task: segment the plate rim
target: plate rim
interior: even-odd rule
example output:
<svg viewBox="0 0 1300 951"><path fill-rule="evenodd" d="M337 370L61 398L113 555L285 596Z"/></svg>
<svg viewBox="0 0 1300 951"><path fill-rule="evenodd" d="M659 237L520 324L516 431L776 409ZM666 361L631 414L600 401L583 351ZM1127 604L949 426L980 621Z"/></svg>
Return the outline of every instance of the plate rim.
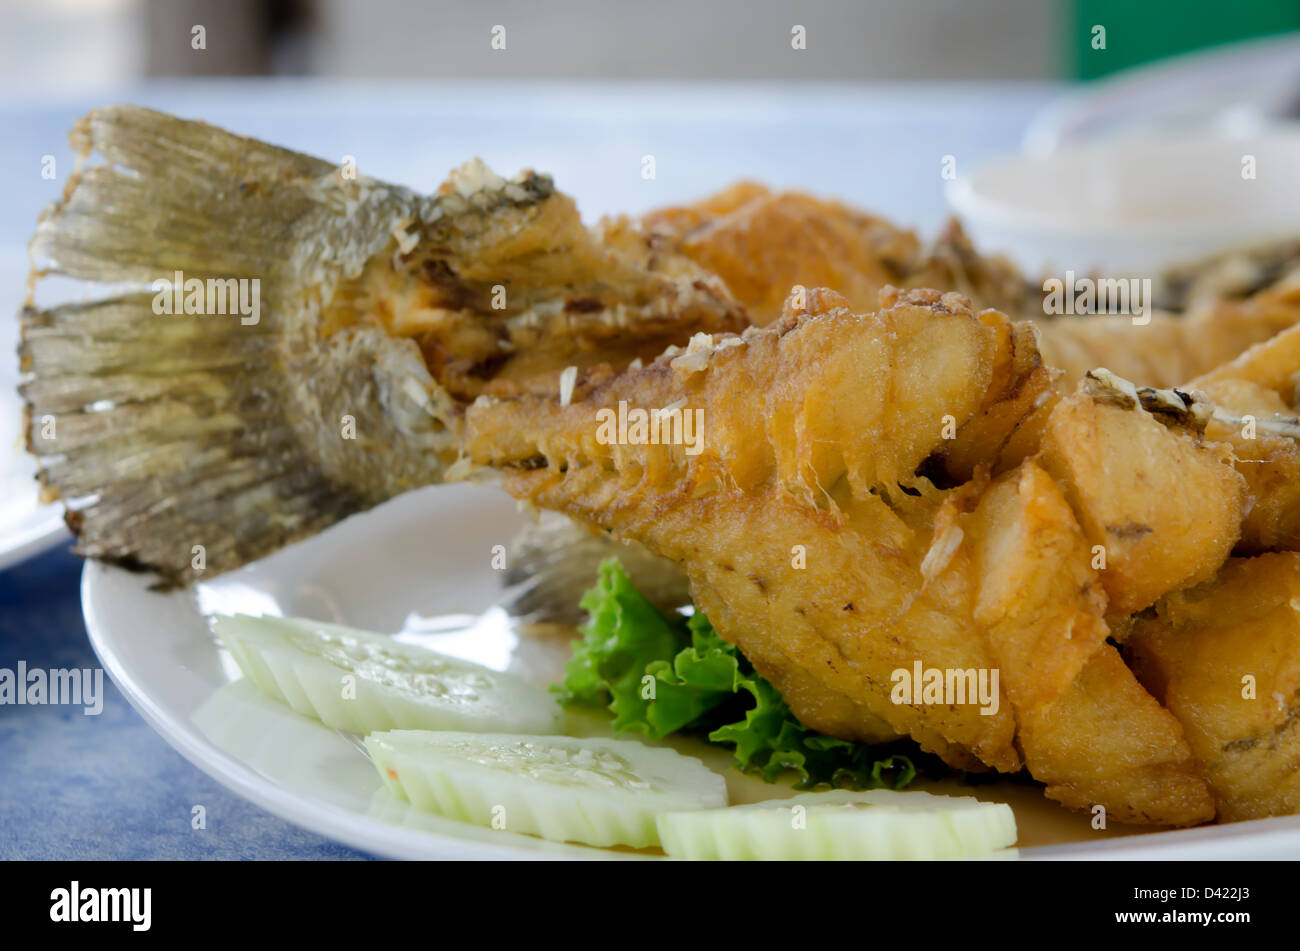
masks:
<svg viewBox="0 0 1300 951"><path fill-rule="evenodd" d="M431 832L384 822L321 801L304 797L284 788L211 743L189 733L159 709L155 701L137 686L107 636L97 610L97 589L107 571L125 571L88 558L83 567L80 589L83 618L91 646L112 681L150 728L189 763L233 793L299 828L304 828L373 857L415 860L558 860L587 858L547 853L530 854L510 847L447 837ZM403 846L414 838L433 841L456 849L456 855L431 855L426 851ZM374 838L358 834L362 829L373 834Z"/></svg>
<svg viewBox="0 0 1300 951"><path fill-rule="evenodd" d="M62 539L70 543L74 540L67 528L63 515L55 504L47 506L41 505L20 522L20 527L15 531L10 531L7 525L4 534L4 542L0 544L0 572L54 548Z"/></svg>

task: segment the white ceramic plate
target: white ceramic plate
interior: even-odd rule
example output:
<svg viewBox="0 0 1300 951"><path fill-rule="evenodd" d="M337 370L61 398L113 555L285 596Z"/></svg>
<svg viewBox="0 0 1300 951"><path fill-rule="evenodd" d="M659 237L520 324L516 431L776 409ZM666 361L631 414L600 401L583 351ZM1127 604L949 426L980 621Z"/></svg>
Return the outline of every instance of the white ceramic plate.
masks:
<svg viewBox="0 0 1300 951"><path fill-rule="evenodd" d="M492 545L507 544L524 521L509 498L491 487L458 485L414 492L255 564L187 591L160 594L149 590L150 578L91 562L84 571L83 606L92 644L110 676L142 716L186 758L229 788L283 818L371 853L406 858L627 858L638 855L552 843L421 814L389 796L360 750L349 739L256 694L208 632L204 614L236 611L306 615L374 629L545 682L553 680L569 651L565 639L518 637L494 603L501 595L499 576L490 566ZM1009 802L1017 813L1023 858L1300 858L1300 816L1157 834L1119 827L1094 832L1087 819L1049 803L1035 787L995 784L966 789L944 782L926 788ZM732 802L751 802L792 793L730 769L728 752L688 740L675 747L699 755L726 777ZM581 735L605 732L601 717L570 716L569 729Z"/></svg>
<svg viewBox="0 0 1300 951"><path fill-rule="evenodd" d="M27 454L22 443L22 403L17 391L19 377L16 353L18 338L18 311L25 293L25 284L28 267L25 249L17 245L0 245L0 318L0 571L69 538L59 506L40 504L35 460Z"/></svg>

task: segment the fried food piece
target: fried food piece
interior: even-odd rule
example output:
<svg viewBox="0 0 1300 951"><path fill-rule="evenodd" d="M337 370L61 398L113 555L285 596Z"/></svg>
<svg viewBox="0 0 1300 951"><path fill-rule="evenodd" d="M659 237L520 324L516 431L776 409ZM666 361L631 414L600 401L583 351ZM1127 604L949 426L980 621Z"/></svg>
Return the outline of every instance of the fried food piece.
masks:
<svg viewBox="0 0 1300 951"><path fill-rule="evenodd" d="M1278 392L1289 392L1293 385L1285 379L1289 356L1300 349L1299 328L1284 332L1206 378L1203 390L1196 385L1166 389L1137 387L1103 369L1088 372L1086 390L1126 410L1139 405L1166 425L1194 437L1205 453L1231 465L1244 480L1246 494L1241 513L1242 523L1236 550L1240 553L1294 549L1300 537L1300 513L1295 480L1300 471L1300 419L1286 412ZM1025 452L1042 445L1056 406L1048 413L1037 411L1021 423L1016 433L1018 448ZM1122 454L1107 457L1121 463L1134 461ZM1249 378L1265 379L1274 389ZM1216 506L1223 499L1209 496Z"/></svg>
<svg viewBox="0 0 1300 951"><path fill-rule="evenodd" d="M1057 483L1031 459L991 485L962 523L972 549L972 566L979 585L974 611L1001 672L1002 684L1015 707L1018 726L1017 741L1031 775L1047 784L1047 795L1073 808L1104 807L1111 820L1166 825L1192 825L1212 818L1208 792L1175 720L1138 686L1106 640L1110 631L1104 619L1107 604L1089 543Z"/></svg>
<svg viewBox="0 0 1300 951"><path fill-rule="evenodd" d="M1092 550L1058 484L1030 459L994 483L980 497L974 510L960 522L971 547L972 566L978 585L973 618L985 629L987 643L1000 669L1003 685L1018 710L1031 710L1053 701L1074 682L1093 653L1104 643L1110 632L1103 618L1108 600L1093 565Z"/></svg>
<svg viewBox="0 0 1300 951"><path fill-rule="evenodd" d="M1011 337L952 298L935 308L902 300L874 315L853 315L836 295L809 291L813 315L789 315L771 327L663 358L642 369L600 379L580 379L567 407L550 395L477 403L468 410L469 452L476 463L506 469L505 486L512 493L639 542L682 564L691 580L693 601L779 690L804 725L854 739L904 732L957 767L1018 769L1009 704L986 716L970 705L892 703L891 674L914 664L949 669L992 668L970 608L972 583L964 572L942 570L944 543L933 536L934 517L945 497L914 471L943 447L943 418L970 421L1014 383L997 379ZM599 440L601 413L620 405L645 408L673 406L703 416L703 443L693 456L682 445L606 444Z"/></svg>
<svg viewBox="0 0 1300 951"><path fill-rule="evenodd" d="M707 410L701 450L689 456L682 445L657 445L644 450L659 479L667 483L704 467L720 467L719 476L746 492L774 480L783 489L816 506L869 495L877 485L892 496L911 483L921 462L946 450L950 425L958 435L971 420L981 424L995 404L1015 397L1024 381L1003 371L1014 362L1008 350L1014 338L1001 315L976 316L960 295L885 295L886 308L871 315L854 315L839 294L814 288L804 295L806 312L790 312L773 327L719 339L695 338L686 349L671 348L652 365L617 376L604 370L578 377L571 406L557 404L553 387L502 406L491 402L470 409L477 449L493 465L516 464L525 458L580 458L592 464L614 466L629 450L602 440L591 402L609 410L621 400L631 407Z"/></svg>
<svg viewBox="0 0 1300 951"><path fill-rule="evenodd" d="M1238 539L1247 496L1245 480L1232 468L1232 457L1226 446L1203 442L1190 428L1162 423L1139 405L1122 406L1098 395L1087 383L1079 391L1057 404L1046 421L1038 461L1063 488L1095 553L1104 560L1100 575L1113 614L1126 615L1145 608L1167 592L1208 579L1227 558Z"/></svg>
<svg viewBox="0 0 1300 951"><path fill-rule="evenodd" d="M1206 437L1231 445L1236 469L1244 478L1248 489L1250 504L1242 522L1238 553L1251 554L1267 551L1300 551L1300 447L1294 438L1261 429L1261 421L1295 418L1295 413L1275 391L1245 380L1224 379L1206 385L1203 392L1217 404L1231 410L1236 420L1212 418L1206 426Z"/></svg>
<svg viewBox="0 0 1300 951"><path fill-rule="evenodd" d="M884 285L900 284L920 248L914 234L836 202L822 201L798 192L775 193L755 183L742 183L695 205L650 212L641 221L660 245L685 254L710 273L717 274L745 308L753 322L761 327L778 319L793 285L833 288L855 306L871 306Z"/></svg>
<svg viewBox="0 0 1300 951"><path fill-rule="evenodd" d="M1059 382L1045 387L1002 445L986 444L974 455L997 473L1007 471L1032 457L1062 486L1087 536L1109 598L1112 619L1145 608L1166 592L1207 579L1223 562L1241 539L1241 526L1256 501L1240 471L1243 461L1216 429L1217 439L1208 438L1207 421L1214 422L1223 411L1200 394L1137 387L1104 370L1090 371L1076 393L1062 397ZM1277 438L1279 453L1283 443L1295 449L1292 438ZM1274 491L1279 498L1287 494L1281 485Z"/></svg>
<svg viewBox="0 0 1300 951"><path fill-rule="evenodd" d="M1037 451L1042 425L1037 418L1059 399L1060 372L1043 365L1036 349L1034 331L1028 323L1009 323L998 314L979 315L1004 339L997 347L998 358L990 391L1006 394L991 401L959 429L952 419L952 436L943 447L942 464L949 481L967 483L979 467L1000 459L997 471L1010 468ZM581 593L588 587L601 559L617 553L646 595L658 603L656 595L661 589L675 597L688 583L680 567L664 559L648 560L641 545L624 545L563 519L545 521L525 528L518 543L524 560L513 559L510 575L535 576L517 602L518 611L539 611L557 617L575 614ZM891 289L881 293L880 307L891 307L905 298L912 303L942 308L944 296L934 291L899 291Z"/></svg>
<svg viewBox="0 0 1300 951"><path fill-rule="evenodd" d="M992 308L1018 319L1032 318L1041 314L1041 297L1036 289L1005 256L978 253L957 218L948 221L935 241L910 268L902 284L909 289L932 288L957 292L973 300L979 307Z"/></svg>
<svg viewBox="0 0 1300 951"><path fill-rule="evenodd" d="M991 716L982 715L977 705L895 704L890 697L894 671L914 667L980 671L994 666L969 615L970 588L964 574L946 573L924 588L921 567L933 543L911 529L877 497L869 497L847 514L852 526L831 529L833 523L788 497L729 497L696 500L654 525L628 526L637 538L649 531L651 547L681 561L692 581L693 601L778 689L804 725L835 735L869 739L873 735L826 716L826 702L841 697L886 723L892 732L908 734L957 769L1016 771L1021 763L1012 743L1014 723L1010 704L998 693ZM791 569L801 545L810 561L807 570Z"/></svg>
<svg viewBox="0 0 1300 951"><path fill-rule="evenodd" d="M691 582L692 600L780 691L803 724L851 740L907 734L955 767L1017 770L1019 749L1032 750L1055 794L1073 803L1101 803L1128 820L1182 825L1209 817L1191 802L1197 778L1176 723L1133 682L1121 683L1115 670L1088 675L1106 639L1105 600L1088 544L1059 487L1032 461L985 493L982 478L949 490L936 489L915 469L944 451L941 418L980 422L985 408L1018 392L1022 383L1005 378L1017 340L991 312L977 315L957 296L903 295L877 314L852 315L836 295L815 291L813 314L789 314L772 327L664 358L640 370L580 379L567 406L551 393L477 402L468 410L469 452L474 463L503 469L506 489L519 497L643 544L682 565ZM619 405L700 411L706 436L695 455L678 445L608 444L599 438L601 419ZM969 703L895 702L894 675L919 663L926 669L1008 672L988 713ZM1059 719L1075 709L1093 725L1108 716L1136 722L1145 739L1112 762L1103 747L1071 746ZM1034 724L1027 747L1016 729L1021 707Z"/></svg>
<svg viewBox="0 0 1300 951"><path fill-rule="evenodd" d="M1185 389L1202 393L1224 411L1211 416L1206 425L1206 437L1231 445L1237 469L1247 481L1251 504L1243 520L1239 552L1247 554L1273 550L1300 550L1300 446L1296 438L1300 430L1295 424L1296 375L1300 368L1300 326L1289 329L1243 353L1237 358L1190 382Z"/></svg>
<svg viewBox="0 0 1300 951"><path fill-rule="evenodd" d="M678 251L722 278L756 325L765 326L778 318L793 286L832 288L845 297L853 309L873 309L880 291L890 285L911 289L930 288L958 292L981 304L1015 314L1025 304L1027 287L1017 271L1005 259L979 257L956 221L951 221L932 247L926 250L913 233L838 202L820 200L799 192L775 192L755 183L743 182L699 202L649 212L641 221L659 245Z"/></svg>
<svg viewBox="0 0 1300 951"><path fill-rule="evenodd" d="M1228 821L1297 813L1300 803L1300 554L1289 552L1232 559L1211 582L1166 596L1154 614L1136 619L1124 651L1139 679L1183 724L1190 745L1211 786L1220 819Z"/></svg>
<svg viewBox="0 0 1300 951"><path fill-rule="evenodd" d="M1287 280L1242 300L1214 299L1194 301L1186 314L1154 313L1146 325L1135 325L1128 316L1061 317L1035 320L1041 332L1040 346L1046 363L1064 370L1069 380L1079 380L1090 370L1101 366L1138 384L1155 387L1176 386L1208 372L1241 353L1246 348L1269 339L1300 322L1300 280Z"/></svg>
<svg viewBox="0 0 1300 951"><path fill-rule="evenodd" d="M1031 775L1047 784L1046 796L1081 811L1104 804L1108 820L1134 824L1189 825L1210 821L1215 815L1214 802L1177 719L1142 688L1113 646L1103 643L1068 690L1050 704L1021 713L1018 739Z"/></svg>
<svg viewBox="0 0 1300 951"><path fill-rule="evenodd" d="M1044 314L1041 293L1004 258L978 254L955 219L928 249L911 232L837 202L819 200L799 192L776 192L746 181L694 204L652 211L641 219L659 246L680 252L723 280L757 326L776 320L793 285L831 287L845 296L853 309L871 309L884 286L959 292L978 304L1036 323L1044 364L1060 369L1071 384L1096 367L1104 367L1140 385L1169 388L1216 367L1300 321L1300 278L1281 279L1284 265L1294 262L1294 245L1270 246L1249 257L1234 253L1204 264L1200 273L1217 275L1211 283L1193 281L1188 273L1174 270L1162 280L1162 300L1181 312L1154 312L1143 326L1126 316L1054 317ZM1233 286L1256 292L1243 298L1225 294ZM1232 284L1225 275L1243 270L1250 272ZM1205 296L1211 286L1225 293Z"/></svg>
<svg viewBox="0 0 1300 951"><path fill-rule="evenodd" d="M1014 382L1014 387L1002 386L1007 396L991 404L953 435L944 451L944 470L949 480L959 483L969 480L980 467L990 468L996 473L1011 469L1038 450L1047 416L1064 395L1063 372L1043 363L1037 347L1037 333L1029 322L1008 323L999 321L994 325L1009 336L1008 344L999 350L1007 357L996 369L1001 379ZM924 300L927 293L937 296L937 292L913 291L907 293L912 300Z"/></svg>

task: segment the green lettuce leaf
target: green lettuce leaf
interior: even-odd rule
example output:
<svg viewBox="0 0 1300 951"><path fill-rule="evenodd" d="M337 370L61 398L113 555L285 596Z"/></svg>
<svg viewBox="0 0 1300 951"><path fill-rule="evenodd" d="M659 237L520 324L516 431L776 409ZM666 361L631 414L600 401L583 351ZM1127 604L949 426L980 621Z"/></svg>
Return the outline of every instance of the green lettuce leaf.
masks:
<svg viewBox="0 0 1300 951"><path fill-rule="evenodd" d="M710 741L734 747L737 767L773 783L787 769L798 774L800 789L825 784L857 788L906 787L917 773L909 757L875 747L824 736L801 726L775 688L757 673L734 646L722 640L704 615L696 613L687 620L666 617L636 590L615 558L601 564L596 586L585 594L580 605L590 614L557 692L564 703L606 706L612 712L616 731L634 730L656 739L677 732L704 733Z"/></svg>

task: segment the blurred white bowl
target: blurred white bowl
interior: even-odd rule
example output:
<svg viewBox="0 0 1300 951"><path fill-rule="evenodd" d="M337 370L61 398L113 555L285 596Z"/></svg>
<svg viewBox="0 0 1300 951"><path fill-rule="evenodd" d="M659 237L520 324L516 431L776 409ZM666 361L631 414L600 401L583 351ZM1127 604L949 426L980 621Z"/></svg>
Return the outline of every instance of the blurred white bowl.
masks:
<svg viewBox="0 0 1300 951"><path fill-rule="evenodd" d="M1185 134L1190 130L1212 129L1224 135L1253 135L1295 113L1300 101L1300 35L1294 34L1251 39L1169 57L1076 85L1033 118L1023 138L1024 152L1039 155L1141 131L1149 134Z"/></svg>
<svg viewBox="0 0 1300 951"><path fill-rule="evenodd" d="M1103 274L1154 276L1163 266L1258 242L1300 235L1300 131L1283 128L1242 139L1114 139L1098 145L1064 150L1041 156L1019 156L985 167L947 184L947 199L982 252L1004 252L1029 274L1096 271ZM1247 156L1253 157L1254 179L1243 176Z"/></svg>

